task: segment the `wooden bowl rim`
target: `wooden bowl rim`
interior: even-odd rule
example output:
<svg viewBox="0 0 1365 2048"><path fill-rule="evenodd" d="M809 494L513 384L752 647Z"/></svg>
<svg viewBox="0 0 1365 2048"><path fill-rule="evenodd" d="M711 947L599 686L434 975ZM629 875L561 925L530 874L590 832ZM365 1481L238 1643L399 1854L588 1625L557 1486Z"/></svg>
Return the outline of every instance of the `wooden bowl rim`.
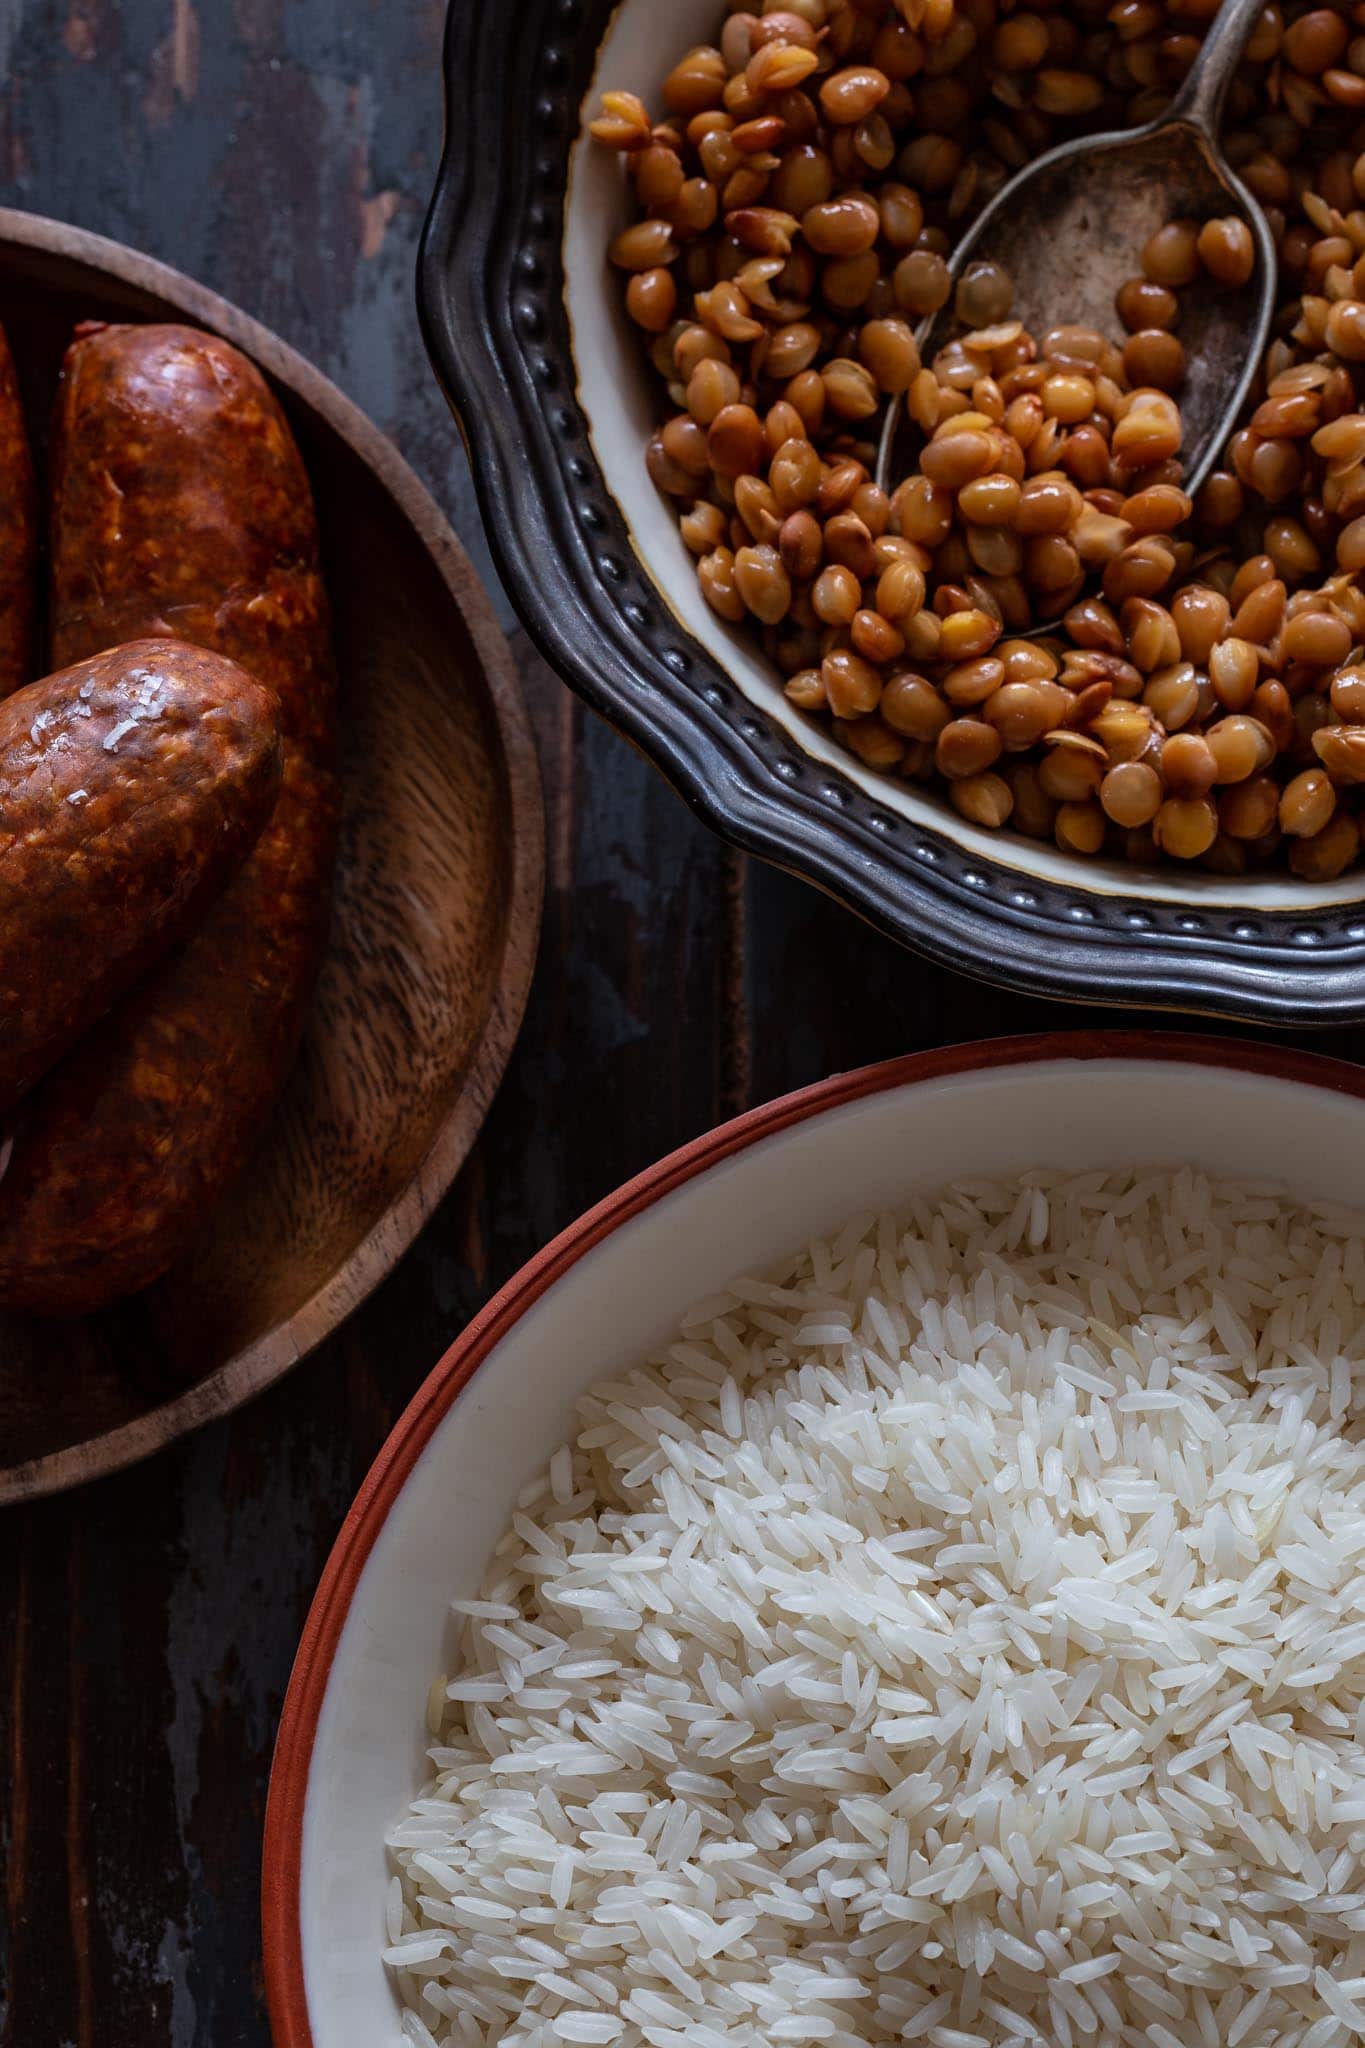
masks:
<svg viewBox="0 0 1365 2048"><path fill-rule="evenodd" d="M0 1470L0 1504L53 1493L128 1466L200 1425L222 1417L279 1379L349 1315L395 1266L448 1190L474 1141L514 1046L528 997L535 961L544 894L545 840L542 790L537 756L512 656L482 584L452 527L395 446L339 388L264 325L174 268L100 235L45 217L0 207L0 255L13 246L78 263L169 303L187 320L220 334L249 355L274 383L303 404L366 465L417 535L465 623L483 676L507 778L512 862L500 964L456 1100L406 1186L347 1259L303 1305L187 1391L108 1431Z"/></svg>
<svg viewBox="0 0 1365 2048"><path fill-rule="evenodd" d="M303 1838L312 1755L337 1648L368 1558L421 1455L455 1402L510 1331L578 1262L624 1226L697 1176L780 1132L851 1104L911 1085L1038 1064L1115 1060L1208 1067L1358 1098L1365 1097L1365 1070L1344 1061L1284 1045L1184 1032L1077 1029L979 1040L907 1055L831 1076L753 1108L694 1139L632 1178L577 1219L521 1268L468 1325L440 1359L395 1424L364 1480L329 1553L304 1624L279 1722L269 1784L263 1837L261 1907L266 1998L274 2048L319 2048L310 2019L300 1915Z"/></svg>

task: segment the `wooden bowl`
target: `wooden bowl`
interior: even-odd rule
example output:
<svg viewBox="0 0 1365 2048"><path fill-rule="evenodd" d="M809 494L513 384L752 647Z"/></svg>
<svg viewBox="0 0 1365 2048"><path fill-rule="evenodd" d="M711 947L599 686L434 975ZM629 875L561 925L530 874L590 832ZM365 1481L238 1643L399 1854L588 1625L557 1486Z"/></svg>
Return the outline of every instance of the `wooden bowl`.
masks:
<svg viewBox="0 0 1365 2048"><path fill-rule="evenodd" d="M146 1292L97 1317L60 1322L0 1317L0 1501L52 1491L127 1464L266 1387L331 1332L396 1263L441 1199L469 1150L509 1056L529 988L542 901L543 823L537 761L507 647L472 568L445 519L391 445L336 388L261 325L169 268L88 232L0 209L0 317L10 337L34 430L41 438L71 327L82 318L191 321L243 348L270 378L295 428L317 496L342 685L344 817L329 948L300 1056L249 1171L191 1258Z"/></svg>

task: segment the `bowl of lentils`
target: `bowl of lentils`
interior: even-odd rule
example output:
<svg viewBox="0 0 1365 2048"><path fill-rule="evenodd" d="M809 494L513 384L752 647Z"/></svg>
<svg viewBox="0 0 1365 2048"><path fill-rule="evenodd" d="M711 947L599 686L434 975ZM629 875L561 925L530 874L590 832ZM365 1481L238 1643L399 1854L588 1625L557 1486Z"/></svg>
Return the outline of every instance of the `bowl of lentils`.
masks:
<svg viewBox="0 0 1365 2048"><path fill-rule="evenodd" d="M950 269L955 244L1010 177L1056 143L1158 119L1197 56L1215 1L799 0L750 7L709 0L529 0L512 21L449 22L447 149L423 247L419 293L431 354L462 420L499 569L532 634L569 683L642 746L708 821L740 845L807 875L899 938L949 965L1027 990L1304 1023L1365 1018L1365 8L1264 8L1222 117L1224 154L1267 221L1277 252L1275 316L1235 428L1197 488L1187 491L1181 395L1201 373L1199 308L1213 292L1245 293L1255 254L1244 220L1191 213L1173 174L1152 230L1102 301L1051 256L1054 305L992 261ZM903 420L889 469L877 457L891 407ZM948 340L921 347L945 308Z"/></svg>

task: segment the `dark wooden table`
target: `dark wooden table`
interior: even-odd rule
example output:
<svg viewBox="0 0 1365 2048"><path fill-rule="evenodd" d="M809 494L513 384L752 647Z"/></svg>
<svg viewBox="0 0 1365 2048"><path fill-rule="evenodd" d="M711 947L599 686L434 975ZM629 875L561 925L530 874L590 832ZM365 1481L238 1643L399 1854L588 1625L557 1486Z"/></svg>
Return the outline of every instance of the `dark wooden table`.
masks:
<svg viewBox="0 0 1365 2048"><path fill-rule="evenodd" d="M838 1070L912 1049L1001 1032L1134 1021L1128 1012L1080 1012L1009 997L931 968L868 931L811 889L737 857L703 830L661 780L523 650L527 692L542 746L550 816L547 910L538 976L518 1051L480 1144L451 1196L400 1269L342 1333L264 1399L137 1470L0 1520L0 1827L7 1909L0 1933L0 2041L4 2048L264 2048L257 1910L259 1838L276 1719L307 1601L345 1507L397 1413L474 1308L575 1214L655 1157L745 1106ZM445 0L0 0L0 200L106 232L178 265L259 316L321 365L398 440L488 572L468 479L423 354L413 310L412 264L440 132L437 60ZM1323 1049L1351 1053L1351 1035L1334 1034Z"/></svg>

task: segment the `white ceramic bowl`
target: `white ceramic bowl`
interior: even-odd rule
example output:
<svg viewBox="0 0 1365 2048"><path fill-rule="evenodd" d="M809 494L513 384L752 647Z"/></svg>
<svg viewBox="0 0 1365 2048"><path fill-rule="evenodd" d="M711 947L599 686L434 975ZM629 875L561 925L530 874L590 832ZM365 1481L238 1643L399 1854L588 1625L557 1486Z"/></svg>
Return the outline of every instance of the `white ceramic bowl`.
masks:
<svg viewBox="0 0 1365 2048"><path fill-rule="evenodd" d="M766 1264L856 1212L962 1176L998 1176L1022 1169L1192 1163L1221 1175L1281 1179L1295 1195L1361 1202L1365 1151L1365 1072L1311 1055L1211 1039L1093 1034L1002 1041L911 1058L826 1081L723 1126L639 1177L575 1224L517 1276L448 1352L402 1417L362 1488L327 1565L298 1653L278 1739L266 1825L263 1901L267 1986L277 2048L386 2048L398 2039L398 2009L382 1963L386 1830L424 1780L425 1708L430 1680L447 1665L448 1601L473 1591L518 1490L568 1434L576 1399L592 1380L629 1365L667 1336L683 1309L744 1271Z"/></svg>
<svg viewBox="0 0 1365 2048"><path fill-rule="evenodd" d="M715 39L718 0L674 0L662 21L652 0L625 0L611 15L582 108L582 125L571 150L564 222L564 278L578 395L604 478L628 525L638 557L678 621L709 651L747 699L823 770L843 777L921 831L933 829L978 864L992 864L1056 886L1082 885L1102 895L1174 904L1304 909L1359 899L1360 875L1349 873L1329 884L1309 885L1278 871L1230 879L1174 864L1137 876L1129 865L1104 860L1081 863L1049 843L973 826L937 794L865 766L836 740L827 723L801 712L784 696L781 677L748 630L729 626L707 604L697 579L696 562L679 535L676 506L657 491L646 471L643 449L658 425L659 386L646 361L640 331L626 317L616 279L603 273L605 240L636 217L632 189L615 156L593 144L586 127L608 85L660 81L689 48Z"/></svg>

